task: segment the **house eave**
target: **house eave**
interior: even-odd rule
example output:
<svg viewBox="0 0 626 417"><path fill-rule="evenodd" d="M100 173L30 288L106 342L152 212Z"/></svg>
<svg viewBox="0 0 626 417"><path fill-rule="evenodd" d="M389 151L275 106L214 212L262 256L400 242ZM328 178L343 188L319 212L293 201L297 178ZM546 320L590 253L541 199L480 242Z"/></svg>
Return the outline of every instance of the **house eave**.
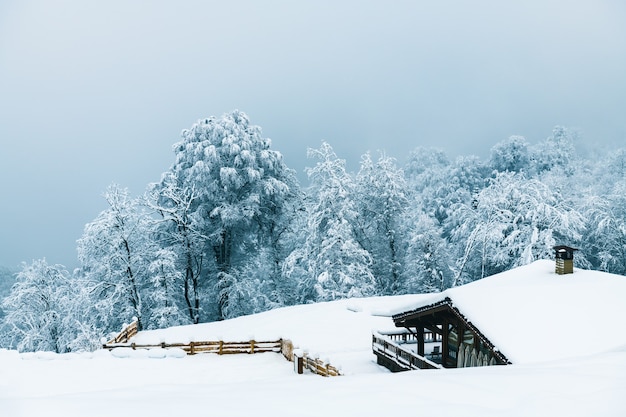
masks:
<svg viewBox="0 0 626 417"><path fill-rule="evenodd" d="M434 303L401 313L392 316L395 326L409 329L418 326L428 327L432 326L433 321L437 315L446 314L451 315L466 328L470 330L491 352L501 364L510 364L512 363L501 350L497 347L455 306L451 298L447 297Z"/></svg>

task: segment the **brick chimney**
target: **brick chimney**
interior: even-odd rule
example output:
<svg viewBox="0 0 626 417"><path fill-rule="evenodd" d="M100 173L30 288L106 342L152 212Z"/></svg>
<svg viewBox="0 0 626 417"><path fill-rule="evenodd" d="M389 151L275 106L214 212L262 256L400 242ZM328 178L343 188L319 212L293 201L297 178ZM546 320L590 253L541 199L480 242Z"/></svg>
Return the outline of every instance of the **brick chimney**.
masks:
<svg viewBox="0 0 626 417"><path fill-rule="evenodd" d="M558 245L553 247L555 251L556 267L555 271L557 275L569 274L573 273L573 257L574 251L577 251L578 249L567 246L562 245Z"/></svg>

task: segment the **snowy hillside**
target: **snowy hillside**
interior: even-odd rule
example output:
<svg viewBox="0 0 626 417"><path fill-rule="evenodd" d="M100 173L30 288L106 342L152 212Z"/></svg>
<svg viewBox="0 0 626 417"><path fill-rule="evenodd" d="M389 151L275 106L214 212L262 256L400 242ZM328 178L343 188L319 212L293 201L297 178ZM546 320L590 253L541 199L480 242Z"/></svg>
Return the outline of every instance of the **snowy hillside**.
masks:
<svg viewBox="0 0 626 417"><path fill-rule="evenodd" d="M165 416L193 414L198 415L259 416L365 416L401 414L451 416L626 416L626 345L604 349L603 339L615 337L614 333L595 335L597 351L579 357L495 367L418 371L393 374L376 365L371 349L371 331L394 328L388 314L426 303L432 295L356 299L291 307L220 322L139 333L133 340L138 343L185 342L196 340L235 340L289 338L298 346L342 368L343 377L325 378L308 373L297 376L291 363L276 353L220 356L211 354L179 357L174 350L167 355L147 351L118 356L103 350L88 354L19 354L13 351L0 351L0 414L4 417L43 415L69 417L130 415ZM602 307L602 298L589 295L589 289L602 292L603 283L600 279L596 286L579 286L577 291L586 293L587 309ZM620 333L621 323L614 323L615 333ZM620 318L599 314L604 320Z"/></svg>

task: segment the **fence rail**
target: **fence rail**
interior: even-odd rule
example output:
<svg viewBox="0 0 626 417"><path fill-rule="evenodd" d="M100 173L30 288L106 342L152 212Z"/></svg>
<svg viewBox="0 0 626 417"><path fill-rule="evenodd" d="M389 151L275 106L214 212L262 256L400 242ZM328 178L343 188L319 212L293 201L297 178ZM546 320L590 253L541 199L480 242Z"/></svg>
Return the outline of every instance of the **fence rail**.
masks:
<svg viewBox="0 0 626 417"><path fill-rule="evenodd" d="M424 369L441 369L442 366L401 346L384 335L380 333L374 333L372 336L372 348L373 352L377 357L378 364L385 366L393 371Z"/></svg>
<svg viewBox="0 0 626 417"><path fill-rule="evenodd" d="M340 370L326 362L316 357L309 356L309 354L299 349L292 354L293 358L295 369L298 374L302 374L305 368L316 374L323 376L337 376L341 375Z"/></svg>
<svg viewBox="0 0 626 417"><path fill-rule="evenodd" d="M384 336L388 339L398 344L411 343L417 343L417 338L415 333L407 330L408 329L399 329L395 330L388 330L384 332L379 332L379 334ZM429 330L424 329L424 340L426 343L435 342L441 342L442 338L441 334L435 333Z"/></svg>
<svg viewBox="0 0 626 417"><path fill-rule="evenodd" d="M131 338L138 333L138 321L134 320L131 324L127 325L122 331L113 338L107 342L104 346L116 344L125 343Z"/></svg>
<svg viewBox="0 0 626 417"><path fill-rule="evenodd" d="M160 348L165 349L178 348L183 350L189 355L193 355L201 353L212 353L221 355L230 354L250 354L272 352L282 354L287 360L292 362L297 359L294 353L294 344L288 339L281 339L273 341L260 341L252 340L245 342L207 341L195 341L186 343L139 344L132 342L129 343L129 339L137 333L137 323L133 322L107 343L103 344L103 348L110 350L117 348L144 349L156 349ZM299 358L303 361L303 367L316 374L323 376L337 376L341 375L339 369L320 359L315 357L309 357L306 353Z"/></svg>
<svg viewBox="0 0 626 417"><path fill-rule="evenodd" d="M241 354L245 353L249 354L271 352L281 353L282 349L282 340L272 341L259 341L251 340L246 342L207 341L195 341L187 343L171 343L149 344L125 343L107 343L102 347L106 349L122 348L143 349L150 349L161 348L166 349L175 348L179 348L191 355L201 353L232 354Z"/></svg>

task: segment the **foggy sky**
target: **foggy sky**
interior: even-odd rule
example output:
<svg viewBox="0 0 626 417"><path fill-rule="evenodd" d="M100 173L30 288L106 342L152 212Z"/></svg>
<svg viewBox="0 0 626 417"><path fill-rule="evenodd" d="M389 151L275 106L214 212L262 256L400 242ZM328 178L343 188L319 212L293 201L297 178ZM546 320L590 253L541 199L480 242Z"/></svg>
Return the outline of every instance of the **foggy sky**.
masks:
<svg viewBox="0 0 626 417"><path fill-rule="evenodd" d="M106 207L101 193L113 182L129 188L134 196L141 194L148 183L157 181L174 160L172 145L180 139L180 132L201 118L240 109L248 114L303 180L307 147L317 147L325 139L353 170L364 152L383 150L403 164L407 154L417 146L440 147L453 156L474 154L487 159L490 147L512 135L523 135L533 144L546 138L556 124L577 130L588 146L626 145L626 8L621 0L443 1L167 1L3 0L0 4L0 265L12 266L44 257L50 262L76 267L76 242L86 225Z"/></svg>

